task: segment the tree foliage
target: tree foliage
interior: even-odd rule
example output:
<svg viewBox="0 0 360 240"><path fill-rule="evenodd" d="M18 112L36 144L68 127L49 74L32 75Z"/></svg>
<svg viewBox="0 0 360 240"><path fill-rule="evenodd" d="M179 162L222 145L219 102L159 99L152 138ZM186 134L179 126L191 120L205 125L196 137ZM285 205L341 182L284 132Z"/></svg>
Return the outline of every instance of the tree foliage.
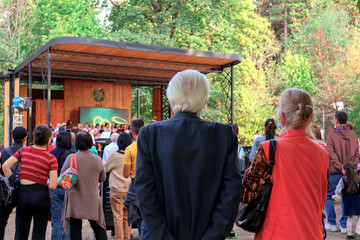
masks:
<svg viewBox="0 0 360 240"><path fill-rule="evenodd" d="M131 114L130 118L133 119L138 118L138 90L139 88L140 100L140 115L139 117L143 119L146 125L152 122L152 118L153 116L152 112L153 94L153 88L151 87L140 87L142 88L133 87L131 91Z"/></svg>
<svg viewBox="0 0 360 240"><path fill-rule="evenodd" d="M67 36L77 36L95 38L101 38L105 35L103 29L99 27L100 22L96 9L99 4L97 0L76 1L72 0L38 0L38 4L35 13L38 18L38 21L35 28L33 28L32 34L38 37L35 42L39 46L56 37Z"/></svg>
<svg viewBox="0 0 360 240"><path fill-rule="evenodd" d="M252 0L222 0L218 1L210 0L197 1L193 0L151 0L138 1L124 1L113 6L110 16L112 33L109 38L116 40L145 43L149 44L212 51L239 53L244 57L242 63L235 68L235 87L234 91L235 101L235 122L239 125L240 139L242 143L251 144L252 135L265 120L273 106L268 104L265 76L261 72L259 67L270 59L278 52L279 46L272 36L268 22L254 12L254 6ZM227 99L222 88L220 76L216 73L207 76L211 83L211 92L208 111L203 114L204 119L224 122L228 122L229 104L226 104ZM246 118L247 123L243 123Z"/></svg>
<svg viewBox="0 0 360 240"><path fill-rule="evenodd" d="M315 102L318 116L317 120L319 124L324 110L327 129L331 127L334 113L333 102L343 101L357 130L360 129L359 115L360 57L360 39L358 2L351 0L256 0L118 0L86 0L82 1L66 0L2 0L0 6L0 69L13 68L34 50L54 37L67 36L79 36L190 49L236 53L242 55L242 62L234 68L234 105L235 121L239 126L239 139L241 144L250 145L256 130L262 129L266 118L275 116L274 110L281 92L290 87L302 88L311 93ZM223 89L223 79L220 73L207 74L211 84L211 91L208 111L202 115L204 119L228 123L229 101ZM152 87L141 87L141 117L150 123L152 115ZM132 95L132 117L136 117L137 99L133 88ZM110 10L108 15L103 14L106 7ZM0 124L4 115L0 114Z"/></svg>
<svg viewBox="0 0 360 240"><path fill-rule="evenodd" d="M35 12L36 6L36 1L20 0L4 0L0 2L0 32L1 30L0 39L0 69L12 69L24 59L35 48L28 43L33 42L36 37L28 33L35 27L36 21L36 16Z"/></svg>
<svg viewBox="0 0 360 240"><path fill-rule="evenodd" d="M357 135L360 136L360 91L359 88L353 99L355 104L355 105L349 115L349 121L351 121L354 126L354 130Z"/></svg>
<svg viewBox="0 0 360 240"><path fill-rule="evenodd" d="M352 97L356 90L357 82L357 77L350 71L346 71L352 64L349 63L354 41L354 35L357 31L355 27L350 24L351 19L348 12L333 3L329 3L321 8L314 8L311 13L312 17L299 31L293 34L291 45L292 50L310 61L311 67L311 77L313 84L313 95L318 111L318 115L322 114L324 109L327 128L332 127L332 121L335 110L334 103L342 101L347 107L351 107Z"/></svg>

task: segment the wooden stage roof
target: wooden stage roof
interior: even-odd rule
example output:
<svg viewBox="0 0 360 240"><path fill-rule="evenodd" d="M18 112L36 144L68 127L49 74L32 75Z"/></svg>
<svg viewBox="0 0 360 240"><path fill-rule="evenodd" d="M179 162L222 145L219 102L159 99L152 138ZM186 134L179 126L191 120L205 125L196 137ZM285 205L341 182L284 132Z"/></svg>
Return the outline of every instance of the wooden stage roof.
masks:
<svg viewBox="0 0 360 240"><path fill-rule="evenodd" d="M62 83L64 79L81 80L112 81L130 83L134 85L167 85L171 78L178 72L187 69L194 69L203 73L220 72L225 68L238 64L241 60L241 55L235 54L203 51L137 44L79 37L59 37L51 40L36 51L19 65L12 71L0 72L0 78L3 78L10 73L21 76L21 81L27 81L29 73L29 64L32 63L32 78L33 82L41 82L48 65L47 55L50 51L50 55L51 83Z"/></svg>

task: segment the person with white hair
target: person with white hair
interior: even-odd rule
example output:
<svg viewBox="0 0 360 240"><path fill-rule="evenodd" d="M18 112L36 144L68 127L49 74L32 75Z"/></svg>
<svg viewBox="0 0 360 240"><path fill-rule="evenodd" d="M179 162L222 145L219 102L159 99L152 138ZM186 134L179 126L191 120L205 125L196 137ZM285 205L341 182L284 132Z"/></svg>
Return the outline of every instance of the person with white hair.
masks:
<svg viewBox="0 0 360 240"><path fill-rule="evenodd" d="M107 157L113 152L115 152L119 150L118 147L117 142L119 134L117 133L113 133L111 136L111 143L109 144L104 148L102 160L103 162L106 161Z"/></svg>
<svg viewBox="0 0 360 240"><path fill-rule="evenodd" d="M171 80L167 89L167 96L174 114L169 120L152 123L142 128L139 132L135 188L143 222L141 239L185 239L189 240L206 239L225 239L231 231L237 212L240 199L241 179L237 166L237 155L238 141L231 125L205 121L200 118L200 113L206 109L210 90L210 85L206 76L195 70L188 70L177 73Z"/></svg>

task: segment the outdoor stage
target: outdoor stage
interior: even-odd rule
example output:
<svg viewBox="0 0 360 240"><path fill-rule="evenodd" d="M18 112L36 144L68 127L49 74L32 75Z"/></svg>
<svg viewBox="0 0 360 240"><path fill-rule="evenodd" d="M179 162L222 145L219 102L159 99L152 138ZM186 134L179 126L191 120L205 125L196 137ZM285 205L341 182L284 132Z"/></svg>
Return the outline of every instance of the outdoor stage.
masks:
<svg viewBox="0 0 360 240"><path fill-rule="evenodd" d="M166 97L166 85L177 72L189 69L194 69L206 74L211 73L217 73L215 80L220 82L226 97L226 105L229 110L228 121L233 123L233 66L241 62L240 55L234 54L163 47L78 37L59 37L51 40L36 51L13 70L0 72L0 76L5 82L4 146L8 146L12 142L10 134L15 126L19 125L16 115L22 115L21 125L31 131L37 125L41 123L53 125L71 120L74 124L79 122L79 107L104 108L109 108L127 110L127 114L119 117L130 123L131 113L131 87L153 86L153 115L159 120L168 119L171 115L170 107ZM16 96L30 99L32 106L21 112L12 107L12 99ZM31 143L31 133L27 142ZM58 86L58 90L53 90L54 86Z"/></svg>

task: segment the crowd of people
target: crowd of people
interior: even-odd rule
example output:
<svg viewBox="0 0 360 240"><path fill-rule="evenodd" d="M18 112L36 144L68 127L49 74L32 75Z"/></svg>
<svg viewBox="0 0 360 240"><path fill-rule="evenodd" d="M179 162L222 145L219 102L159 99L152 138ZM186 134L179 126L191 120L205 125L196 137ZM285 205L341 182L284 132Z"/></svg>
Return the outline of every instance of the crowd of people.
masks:
<svg viewBox="0 0 360 240"><path fill-rule="evenodd" d="M56 127L49 126L49 128L54 132L55 136L59 131L63 130L67 130L74 133L75 134L79 132L84 131L89 132L95 139L100 138L102 133L105 132L116 133L121 134L119 133L125 132L129 133L130 128L131 127L126 124L121 124L115 123L111 124L109 123L101 124L97 124L94 126L92 122L87 122L83 123L73 124L71 120L69 120L65 123L57 123Z"/></svg>
<svg viewBox="0 0 360 240"><path fill-rule="evenodd" d="M258 130L249 156L251 164L242 178L241 172L244 168L245 152L238 144L238 126L202 120L199 115L206 107L211 86L205 75L193 70L186 70L176 74L168 85L167 96L174 114L169 120L156 122L146 125L142 119L133 119L129 127L115 124L111 128L108 123L102 126L89 123L73 125L70 120L65 124L60 124L54 129L42 124L33 130L33 144L23 148L28 132L22 127L17 127L12 131L13 144L1 151L1 164L3 172L8 179L12 174L12 170L21 156L19 197L16 212L16 228L15 239L28 239L31 222L33 222L32 239L45 239L47 225L50 218L52 225L52 239L82 239L82 220L88 220L96 239L107 239L104 211L99 194L99 184L106 179L106 172L109 172L110 202L113 214L116 239L131 240L131 224L136 222L141 240L196 240L225 239L233 228L240 202L249 203L258 197L267 178L272 180L273 187L269 205L262 230L255 234L255 239L323 239L323 227L330 231L338 231L333 200L343 201L343 211L339 230L347 234L347 240L360 236L360 219L353 230L352 223L356 217L360 216L360 197L358 193L359 140L349 124L346 112L337 112L335 116L335 128L330 130L324 141L320 128L313 123L314 105L310 94L303 90L294 88L285 90L280 96L277 114L278 124L274 118L265 120L263 137ZM57 177L70 167L72 158L77 162L78 181L72 189L66 190L57 185ZM103 132L111 132L111 142L103 150L101 160L94 139ZM0 200L0 240L3 239L10 212ZM271 176L267 171L269 156L269 142L276 139L275 165ZM327 214L327 224L322 224L323 208Z"/></svg>

